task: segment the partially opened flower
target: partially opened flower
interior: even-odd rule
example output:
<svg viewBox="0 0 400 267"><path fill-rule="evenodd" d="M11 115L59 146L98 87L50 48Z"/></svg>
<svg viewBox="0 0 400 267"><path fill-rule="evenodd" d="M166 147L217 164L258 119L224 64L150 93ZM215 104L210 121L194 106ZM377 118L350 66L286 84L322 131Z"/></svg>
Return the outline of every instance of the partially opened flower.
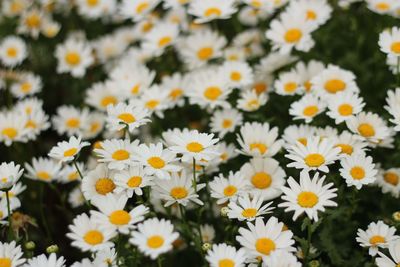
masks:
<svg viewBox="0 0 400 267"><path fill-rule="evenodd" d="M24 169L19 165L12 162L8 163L4 162L0 164L0 190L7 190L12 188L14 184L16 184L21 176L22 176Z"/></svg>
<svg viewBox="0 0 400 267"><path fill-rule="evenodd" d="M88 142L82 142L81 137L77 137L73 136L67 141L58 142L56 146L52 148L50 152L49 151L48 156L57 160L60 162L64 162L65 163L70 162L76 160L82 148L90 145L90 143Z"/></svg>

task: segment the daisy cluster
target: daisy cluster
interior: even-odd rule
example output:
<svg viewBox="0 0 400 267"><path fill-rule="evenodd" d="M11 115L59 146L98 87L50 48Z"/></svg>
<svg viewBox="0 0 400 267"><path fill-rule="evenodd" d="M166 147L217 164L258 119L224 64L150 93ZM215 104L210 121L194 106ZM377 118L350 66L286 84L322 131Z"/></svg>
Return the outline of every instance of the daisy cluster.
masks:
<svg viewBox="0 0 400 267"><path fill-rule="evenodd" d="M400 214L397 202L400 195L400 167L397 135L400 130L400 53L400 0L125 0L3 0L0 4L0 225L0 267L46 267L175 266L245 267L361 266L400 267ZM323 36L329 36L349 51L344 62L353 62L372 40L374 53L364 62L343 65L336 55L320 56L331 43ZM363 88L375 79L388 84L367 94ZM339 32L349 29L356 38L354 44L346 43ZM357 18L371 18L373 30L363 29ZM373 70L356 65L364 63ZM359 246L368 249L355 252Z"/></svg>

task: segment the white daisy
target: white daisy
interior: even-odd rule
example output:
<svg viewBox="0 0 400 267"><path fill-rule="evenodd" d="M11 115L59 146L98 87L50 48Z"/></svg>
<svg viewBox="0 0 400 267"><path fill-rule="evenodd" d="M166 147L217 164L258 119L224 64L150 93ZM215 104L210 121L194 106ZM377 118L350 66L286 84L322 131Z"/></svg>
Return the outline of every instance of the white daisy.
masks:
<svg viewBox="0 0 400 267"><path fill-rule="evenodd" d="M4 38L0 44L0 60L4 65L9 67L13 67L21 63L27 56L27 50L25 42L20 38L16 36L9 36Z"/></svg>
<svg viewBox="0 0 400 267"><path fill-rule="evenodd" d="M129 169L118 172L115 175L115 184L118 186L116 192L124 191L128 197L132 197L134 193L140 197L143 193L143 188L149 186L153 186L153 176L146 174L144 167L139 165L140 166L133 166L129 167Z"/></svg>
<svg viewBox="0 0 400 267"><path fill-rule="evenodd" d="M233 173L231 170L227 178L222 174L213 178L213 180L209 182L209 185L211 193L211 197L217 199L217 204L222 204L228 201L235 201L240 196L247 193L249 186L249 182L245 178L241 172Z"/></svg>
<svg viewBox="0 0 400 267"><path fill-rule="evenodd" d="M19 165L12 162L8 163L4 162L0 164L0 190L6 190L11 188L15 184L16 184L22 175L24 171L24 169Z"/></svg>
<svg viewBox="0 0 400 267"><path fill-rule="evenodd" d="M376 178L376 183L381 189L383 193L389 193L396 198L398 198L400 194L400 169L398 168L390 168L386 170L379 170L377 175Z"/></svg>
<svg viewBox="0 0 400 267"><path fill-rule="evenodd" d="M308 94L303 96L300 100L294 102L290 105L289 114L293 116L295 121L301 119L305 121L306 123L310 123L314 118L315 117L324 111L326 107L326 104L319 98L318 97L311 94Z"/></svg>
<svg viewBox="0 0 400 267"><path fill-rule="evenodd" d="M363 101L363 99L356 94L352 92L348 91L343 91L345 92L340 92L329 98L327 115L333 119L334 119L336 124L340 124L340 123L361 112L365 104Z"/></svg>
<svg viewBox="0 0 400 267"><path fill-rule="evenodd" d="M58 179L60 175L61 167L61 165L51 159L45 158L39 157L41 158L33 158L32 161L32 165L25 163L25 168L27 171L26 177L27 177L33 180L36 180L48 183Z"/></svg>
<svg viewBox="0 0 400 267"><path fill-rule="evenodd" d="M259 108L267 103L268 99L268 95L264 93L262 93L258 94L256 90L246 90L241 93L240 97L237 102L237 107L242 110L249 112L255 111L259 109Z"/></svg>
<svg viewBox="0 0 400 267"><path fill-rule="evenodd" d="M211 267L226 267L230 266L235 267L244 267L244 264L247 257L244 249L237 250L235 247L223 243L221 244L214 244L211 249L207 253L205 259L207 260Z"/></svg>
<svg viewBox="0 0 400 267"><path fill-rule="evenodd" d="M381 252L377 253L381 256L376 258L375 262L378 267L395 267L400 264L400 240L396 240L391 242L388 244L389 255L390 253L391 258L390 258Z"/></svg>
<svg viewBox="0 0 400 267"><path fill-rule="evenodd" d="M111 105L107 106L107 126L110 130L115 131L119 131L127 126L129 131L129 132L133 132L137 128L151 121L149 117L150 114L148 110L133 104L118 103L117 105Z"/></svg>
<svg viewBox="0 0 400 267"><path fill-rule="evenodd" d="M375 168L375 165L372 160L373 157L367 156L363 153L354 153L350 156L346 156L341 159L340 163L342 168L339 170L341 176L345 179L346 183L349 187L354 185L358 190L364 185L369 184L375 182L377 173L378 172Z"/></svg>
<svg viewBox="0 0 400 267"><path fill-rule="evenodd" d="M58 142L56 146L52 148L50 152L49 151L48 156L61 162L65 163L76 160L82 148L83 148L90 145L90 143L88 142L82 142L81 137L77 137L73 136L67 141Z"/></svg>
<svg viewBox="0 0 400 267"><path fill-rule="evenodd" d="M253 221L258 217L272 212L270 211L274 209L272 206L271 208L272 202L266 203L268 204L263 205L264 200L262 196L255 196L254 198L250 199L249 195L244 195L237 198L236 202L230 201L227 207L229 209L227 214L230 219L237 219L240 221L246 220L247 221Z"/></svg>
<svg viewBox="0 0 400 267"><path fill-rule="evenodd" d="M20 266L27 260L23 257L23 253L21 247L22 246L17 245L15 241L13 241L9 243L4 242L0 242L0 264L1 262L4 267L15 267Z"/></svg>
<svg viewBox="0 0 400 267"><path fill-rule="evenodd" d="M227 19L231 17L237 10L235 6L235 0L192 0L189 5L188 13L196 17L195 23L203 23L208 22L215 19Z"/></svg>
<svg viewBox="0 0 400 267"><path fill-rule="evenodd" d="M112 139L110 140L106 140L101 143L101 148L94 149L94 151L97 155L99 157L98 161L106 163L109 169L122 170L127 166L136 165L134 161L134 154L137 149L139 144L139 140L135 140L133 143L128 140Z"/></svg>
<svg viewBox="0 0 400 267"><path fill-rule="evenodd" d="M223 110L219 110L213 113L212 118L211 116L210 123L211 131L214 132L218 133L220 138L223 138L226 134L230 132L234 132L237 126L242 124L243 117L241 113L235 109L225 109Z"/></svg>
<svg viewBox="0 0 400 267"><path fill-rule="evenodd" d="M114 182L115 171L109 170L104 164L98 164L94 170L90 171L86 174L82 180L81 189L85 197L85 199L89 200L97 198L101 198L105 197L109 193L116 193L116 185Z"/></svg>
<svg viewBox="0 0 400 267"><path fill-rule="evenodd" d="M44 254L39 255L30 259L28 259L27 263L24 264L23 267L41 267L45 266L58 267L66 267L65 261L66 262L65 258L62 256L58 258L56 254L55 253L51 253L48 257Z"/></svg>
<svg viewBox="0 0 400 267"><path fill-rule="evenodd" d="M346 124L350 131L358 135L361 139L369 142L373 145L380 142L389 136L389 129L386 124L384 120L376 114L369 112L362 112L347 120Z"/></svg>

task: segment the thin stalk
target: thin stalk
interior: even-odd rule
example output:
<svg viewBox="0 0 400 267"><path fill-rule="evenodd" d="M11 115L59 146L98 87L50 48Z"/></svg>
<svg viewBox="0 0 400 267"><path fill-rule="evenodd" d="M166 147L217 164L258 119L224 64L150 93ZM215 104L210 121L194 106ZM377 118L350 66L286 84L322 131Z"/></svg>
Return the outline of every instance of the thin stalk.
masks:
<svg viewBox="0 0 400 267"><path fill-rule="evenodd" d="M158 257L157 260L157 265L158 267L162 267L162 257Z"/></svg>
<svg viewBox="0 0 400 267"><path fill-rule="evenodd" d="M42 183L40 187L40 213L42 222L46 232L47 237L52 241L51 234L48 225L46 217L44 213L45 208L44 207L44 184Z"/></svg>
<svg viewBox="0 0 400 267"><path fill-rule="evenodd" d="M311 221L309 221L307 227L307 245L306 249L304 253L304 266L308 266L307 265L309 261L309 257L311 245L312 231L312 225Z"/></svg>
<svg viewBox="0 0 400 267"><path fill-rule="evenodd" d="M400 86L400 57L398 57L397 60L397 86Z"/></svg>
<svg viewBox="0 0 400 267"><path fill-rule="evenodd" d="M14 236L12 226L12 220L11 216L12 216L10 205L10 203L9 190L6 190L5 194L6 192L7 207L9 228L8 235L8 240L10 240L10 241L14 239Z"/></svg>
<svg viewBox="0 0 400 267"><path fill-rule="evenodd" d="M196 194L197 192L197 188L196 173L196 161L194 157L193 160L193 182L192 180L193 187L195 191Z"/></svg>
<svg viewBox="0 0 400 267"><path fill-rule="evenodd" d="M83 177L83 176L77 164L75 158L73 161L73 164L77 171L82 181Z"/></svg>

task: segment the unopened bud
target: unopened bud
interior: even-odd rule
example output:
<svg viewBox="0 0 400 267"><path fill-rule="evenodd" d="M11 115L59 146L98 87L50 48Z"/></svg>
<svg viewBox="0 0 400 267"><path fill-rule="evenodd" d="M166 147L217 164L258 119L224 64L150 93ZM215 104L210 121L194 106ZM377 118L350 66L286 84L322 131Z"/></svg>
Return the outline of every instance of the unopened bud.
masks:
<svg viewBox="0 0 400 267"><path fill-rule="evenodd" d="M227 217L229 209L228 207L222 207L220 212L222 217Z"/></svg>
<svg viewBox="0 0 400 267"><path fill-rule="evenodd" d="M204 243L202 246L203 251L209 251L207 250L211 249L211 244L209 243Z"/></svg>
<svg viewBox="0 0 400 267"><path fill-rule="evenodd" d="M319 261L317 260L312 260L311 262L310 260L309 266L312 267L319 267L320 265Z"/></svg>
<svg viewBox="0 0 400 267"><path fill-rule="evenodd" d="M28 250L34 250L36 246L34 242L32 241L27 242L25 244L25 248Z"/></svg>
<svg viewBox="0 0 400 267"><path fill-rule="evenodd" d="M59 247L56 245L52 245L46 248L46 252L49 254L53 253L57 253L59 251Z"/></svg>
<svg viewBox="0 0 400 267"><path fill-rule="evenodd" d="M393 218L396 222L400 222L400 211L395 211L397 212L394 212L392 216Z"/></svg>

